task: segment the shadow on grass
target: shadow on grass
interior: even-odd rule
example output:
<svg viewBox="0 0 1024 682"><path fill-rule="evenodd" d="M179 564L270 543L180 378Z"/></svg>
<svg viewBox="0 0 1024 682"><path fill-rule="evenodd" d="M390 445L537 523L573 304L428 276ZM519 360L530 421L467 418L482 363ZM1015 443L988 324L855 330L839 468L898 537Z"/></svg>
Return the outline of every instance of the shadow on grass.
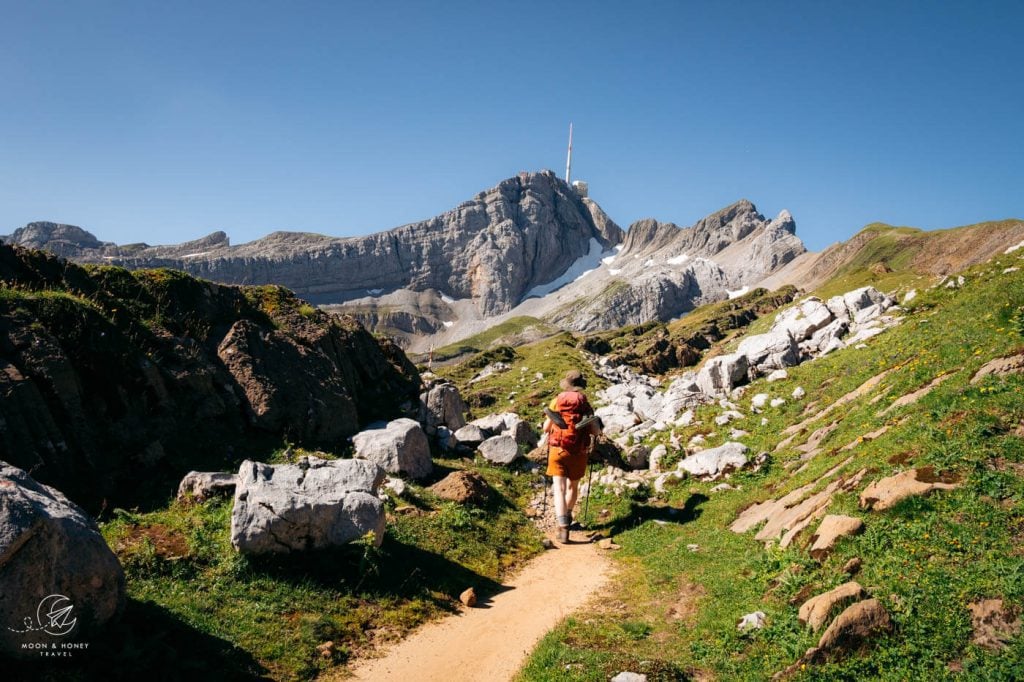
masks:
<svg viewBox="0 0 1024 682"><path fill-rule="evenodd" d="M591 529L600 531L607 530L611 535L615 535L653 520L661 521L678 524L683 524L692 522L699 518L702 512L700 506L709 499L706 495L697 493L689 495L682 508L670 505L654 505L633 501L631 505L630 512L607 523L591 525Z"/></svg>
<svg viewBox="0 0 1024 682"><path fill-rule="evenodd" d="M295 586L313 585L319 589L343 591L362 598L396 597L403 598L424 598L443 610L454 611L459 595L470 586L477 590L478 604L486 604L490 597L508 589L496 581L479 574L439 555L400 541L388 536L381 548L355 545L283 556L255 557L249 559L251 570Z"/></svg>
<svg viewBox="0 0 1024 682"><path fill-rule="evenodd" d="M70 658L53 658L3 663L3 679L71 682L93 680L147 680L151 682L166 680L270 680L265 669L249 654L224 640L196 630L165 609L156 604L129 599L122 617L106 629L101 637L88 639L88 649L73 652Z"/></svg>

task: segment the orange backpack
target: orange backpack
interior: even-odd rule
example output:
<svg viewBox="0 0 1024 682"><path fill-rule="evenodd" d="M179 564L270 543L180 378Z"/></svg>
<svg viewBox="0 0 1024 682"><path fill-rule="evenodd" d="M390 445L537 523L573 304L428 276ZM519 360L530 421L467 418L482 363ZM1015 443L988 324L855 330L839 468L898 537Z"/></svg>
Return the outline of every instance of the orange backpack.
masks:
<svg viewBox="0 0 1024 682"><path fill-rule="evenodd" d="M588 428L577 431L576 426L584 417L594 413L584 394L574 391L566 391L559 394L555 400L555 410L562 419L566 426L562 428L552 420L548 441L550 445L557 446L569 451L578 451L587 445Z"/></svg>

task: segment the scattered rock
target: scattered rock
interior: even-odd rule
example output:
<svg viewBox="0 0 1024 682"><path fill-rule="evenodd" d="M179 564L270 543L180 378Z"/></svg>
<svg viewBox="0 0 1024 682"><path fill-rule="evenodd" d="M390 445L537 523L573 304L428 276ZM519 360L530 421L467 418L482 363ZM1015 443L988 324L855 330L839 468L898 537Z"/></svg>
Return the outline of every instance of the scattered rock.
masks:
<svg viewBox="0 0 1024 682"><path fill-rule="evenodd" d="M428 435L434 435L438 426L446 427L451 431L457 431L466 425L465 414L468 409L456 386L450 383L438 383L420 395L419 420Z"/></svg>
<svg viewBox="0 0 1024 682"><path fill-rule="evenodd" d="M800 622L809 626L812 631L817 631L825 624L836 607L861 598L865 594L862 586L852 581L843 584L831 590L813 597L804 603L799 609L798 618Z"/></svg>
<svg viewBox="0 0 1024 682"><path fill-rule="evenodd" d="M678 464L679 468L696 477L706 480L714 480L729 472L742 468L749 462L746 453L750 451L747 446L737 442L729 442L718 447L705 450L685 458Z"/></svg>
<svg viewBox="0 0 1024 682"><path fill-rule="evenodd" d="M625 671L619 673L611 678L610 682L647 682L648 679L647 675L639 673Z"/></svg>
<svg viewBox="0 0 1024 682"><path fill-rule="evenodd" d="M699 551L699 545L695 544L687 544L686 548L687 547L688 551L695 552Z"/></svg>
<svg viewBox="0 0 1024 682"><path fill-rule="evenodd" d="M485 459L493 463L506 465L511 463L517 459L520 455L519 445L513 436L505 434L489 438L479 445L478 449Z"/></svg>
<svg viewBox="0 0 1024 682"><path fill-rule="evenodd" d="M640 444L628 448L624 453L623 458L627 466L633 469L643 469L648 467L649 462L650 450L646 445Z"/></svg>
<svg viewBox="0 0 1024 682"><path fill-rule="evenodd" d="M400 478L387 477L383 483L382 488L390 492L394 497L399 498L403 496L407 489L406 483Z"/></svg>
<svg viewBox="0 0 1024 682"><path fill-rule="evenodd" d="M809 650L805 655L805 660L816 663L839 658L846 653L860 647L876 635L891 632L892 623L888 613L877 599L868 599L851 605L836 618L823 634L817 646Z"/></svg>
<svg viewBox="0 0 1024 682"><path fill-rule="evenodd" d="M104 626L122 610L125 602L125 576L119 561L107 545L96 524L86 513L57 490L37 482L24 471L0 461L0 585L4 586L0 600L0 655L39 658L39 651L27 648L56 646L55 641L86 641L100 634ZM46 615L59 609L69 609L68 616L57 624Z"/></svg>
<svg viewBox="0 0 1024 682"><path fill-rule="evenodd" d="M785 404L786 400L782 398L774 398L769 403L772 408L776 408L781 406Z"/></svg>
<svg viewBox="0 0 1024 682"><path fill-rule="evenodd" d="M988 362L984 365L974 374L970 380L970 384L976 384L988 376L993 375L999 376L1024 372L1024 353L1019 353L1014 355L997 358Z"/></svg>
<svg viewBox="0 0 1024 682"><path fill-rule="evenodd" d="M547 550L553 549L555 546L554 542L550 538L544 537L541 541L542 546Z"/></svg>
<svg viewBox="0 0 1024 682"><path fill-rule="evenodd" d="M935 480L929 468L904 471L897 475L881 479L868 485L860 495L859 502L861 508L882 511L892 507L902 500L910 497L929 494L932 490L948 490L957 487L957 483L949 483Z"/></svg>
<svg viewBox="0 0 1024 682"><path fill-rule="evenodd" d="M978 601L968 605L971 616L973 634L972 643L985 648L996 651L1005 648L1008 642L1020 633L1022 625L1018 612L1014 609L1005 606L1003 599L987 599Z"/></svg>
<svg viewBox="0 0 1024 682"><path fill-rule="evenodd" d="M716 425L721 426L725 425L735 420L745 419L743 414L734 410L727 410L720 415L716 416L714 421Z"/></svg>
<svg viewBox="0 0 1024 682"><path fill-rule="evenodd" d="M839 538L858 533L862 531L864 526L863 522L860 518L841 515L829 515L824 518L810 541L811 545L809 552L814 559L822 561L830 554Z"/></svg>
<svg viewBox="0 0 1024 682"><path fill-rule="evenodd" d="M736 440L750 435L749 431L734 428L730 430L730 439Z"/></svg>
<svg viewBox="0 0 1024 682"><path fill-rule="evenodd" d="M485 479L479 473L467 471L454 471L440 481L431 486L430 490L443 499L455 502L459 504L480 505L485 503L490 493L490 488Z"/></svg>
<svg viewBox="0 0 1024 682"><path fill-rule="evenodd" d="M721 483L711 488L709 492L713 493L732 491L740 489L727 483Z"/></svg>
<svg viewBox="0 0 1024 682"><path fill-rule="evenodd" d="M761 611L755 611L741 617L737 623L737 630L742 633L748 632L753 630L762 629L766 623L766 614Z"/></svg>
<svg viewBox="0 0 1024 682"><path fill-rule="evenodd" d="M772 372L767 376L766 381L771 383L783 380L788 379L788 371L784 369L779 369Z"/></svg>
<svg viewBox="0 0 1024 682"><path fill-rule="evenodd" d="M603 550L617 550L621 549L621 546L615 543L609 538L603 538L597 542L598 547Z"/></svg>
<svg viewBox="0 0 1024 682"><path fill-rule="evenodd" d="M749 378L755 378L773 371L798 364L800 360L799 349L796 341L790 331L783 329L765 334L761 334L747 337L739 344L736 354L746 358L747 371Z"/></svg>
<svg viewBox="0 0 1024 682"><path fill-rule="evenodd" d="M314 457L303 457L295 465L270 465L246 460L240 466L231 519L231 543L241 553L252 554L281 553L314 549L346 544L373 531L377 547L383 540L385 521L384 506L376 494L386 475L376 463L365 460L325 460Z"/></svg>
<svg viewBox="0 0 1024 682"><path fill-rule="evenodd" d="M475 448L487 438L487 434L477 424L468 424L455 431L454 436L460 444L464 444L470 447Z"/></svg>
<svg viewBox="0 0 1024 682"><path fill-rule="evenodd" d="M696 382L701 391L709 395L718 395L726 393L739 384L745 381L747 377L748 365L746 356L738 353L718 356L707 361L697 376Z"/></svg>
<svg viewBox="0 0 1024 682"><path fill-rule="evenodd" d="M473 421L469 424L478 427L489 437L498 435L510 435L518 444L527 445L532 448L537 445L539 438L525 421L512 411L490 415Z"/></svg>
<svg viewBox="0 0 1024 682"><path fill-rule="evenodd" d="M859 572L862 566L862 559L858 557L853 557L845 563L841 570L842 573L851 577Z"/></svg>
<svg viewBox="0 0 1024 682"><path fill-rule="evenodd" d="M180 503L189 499L197 502L201 502L219 495L233 495L237 482L237 474L222 472L204 472L190 471L181 481L178 488L177 499Z"/></svg>
<svg viewBox="0 0 1024 682"><path fill-rule="evenodd" d="M792 395L793 399L798 400L803 399L806 395L806 391L802 387L798 386L793 390Z"/></svg>
<svg viewBox="0 0 1024 682"><path fill-rule="evenodd" d="M758 393L752 397L751 402L751 406L755 409L762 409L767 403L769 399L769 394L765 393Z"/></svg>
<svg viewBox="0 0 1024 682"><path fill-rule="evenodd" d="M389 474L404 475L414 479L423 478L432 472L433 466L427 437L419 423L412 419L401 418L390 422L377 422L353 437L356 458L368 460L378 465Z"/></svg>
<svg viewBox="0 0 1024 682"><path fill-rule="evenodd" d="M316 650L322 659L333 659L336 653L335 642L329 640L318 645L317 644Z"/></svg>
<svg viewBox="0 0 1024 682"><path fill-rule="evenodd" d="M459 599L462 604L468 607L474 607L477 603L477 595L474 588L470 587L461 593Z"/></svg>
<svg viewBox="0 0 1024 682"><path fill-rule="evenodd" d="M659 444L652 449L648 457L648 464L651 472L661 472L661 463L668 453L667 447L663 444Z"/></svg>

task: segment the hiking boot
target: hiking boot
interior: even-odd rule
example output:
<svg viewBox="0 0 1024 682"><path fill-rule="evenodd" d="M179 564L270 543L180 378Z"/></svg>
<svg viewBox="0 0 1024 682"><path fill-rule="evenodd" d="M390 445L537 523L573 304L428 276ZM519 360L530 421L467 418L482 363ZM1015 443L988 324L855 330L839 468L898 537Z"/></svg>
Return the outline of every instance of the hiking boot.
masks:
<svg viewBox="0 0 1024 682"><path fill-rule="evenodd" d="M569 544L569 530L568 526L559 526L557 530L557 539L559 543L564 544Z"/></svg>

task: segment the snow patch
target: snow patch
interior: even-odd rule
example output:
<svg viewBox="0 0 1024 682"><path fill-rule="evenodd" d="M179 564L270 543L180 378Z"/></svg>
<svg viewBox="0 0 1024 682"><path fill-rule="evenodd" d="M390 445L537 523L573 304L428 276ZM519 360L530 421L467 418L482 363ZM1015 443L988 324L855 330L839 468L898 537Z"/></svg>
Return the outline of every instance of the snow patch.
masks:
<svg viewBox="0 0 1024 682"><path fill-rule="evenodd" d="M667 259L667 264L672 265L677 265L681 264L685 262L690 258L688 254L681 254Z"/></svg>
<svg viewBox="0 0 1024 682"><path fill-rule="evenodd" d="M559 277L549 283L537 285L524 295L523 300L533 297L542 297L572 282L579 280L589 274L601 264L603 251L601 245L595 238L590 239L588 253L577 260Z"/></svg>
<svg viewBox="0 0 1024 682"><path fill-rule="evenodd" d="M383 289L378 288L376 289L367 289L366 291L368 295L375 296L380 295L383 291Z"/></svg>
<svg viewBox="0 0 1024 682"><path fill-rule="evenodd" d="M1012 246L1005 251L1004 250L1004 254L1009 254L1018 250L1024 247L1024 241L1023 241L1013 246Z"/></svg>
<svg viewBox="0 0 1024 682"><path fill-rule="evenodd" d="M199 252L191 253L180 256L180 258L194 258L204 256L211 252L207 251L205 252Z"/></svg>
<svg viewBox="0 0 1024 682"><path fill-rule="evenodd" d="M440 297L441 299L444 303L449 304L455 303L455 299L442 293L441 292Z"/></svg>
<svg viewBox="0 0 1024 682"><path fill-rule="evenodd" d="M620 274L622 271L622 269L609 269L609 274L614 276Z"/></svg>
<svg viewBox="0 0 1024 682"><path fill-rule="evenodd" d="M442 323L445 328L449 328L453 326L454 325L454 321L443 321Z"/></svg>
<svg viewBox="0 0 1024 682"><path fill-rule="evenodd" d="M750 287L746 285L735 291L731 290L726 290L729 299L733 299L741 296L749 292Z"/></svg>

